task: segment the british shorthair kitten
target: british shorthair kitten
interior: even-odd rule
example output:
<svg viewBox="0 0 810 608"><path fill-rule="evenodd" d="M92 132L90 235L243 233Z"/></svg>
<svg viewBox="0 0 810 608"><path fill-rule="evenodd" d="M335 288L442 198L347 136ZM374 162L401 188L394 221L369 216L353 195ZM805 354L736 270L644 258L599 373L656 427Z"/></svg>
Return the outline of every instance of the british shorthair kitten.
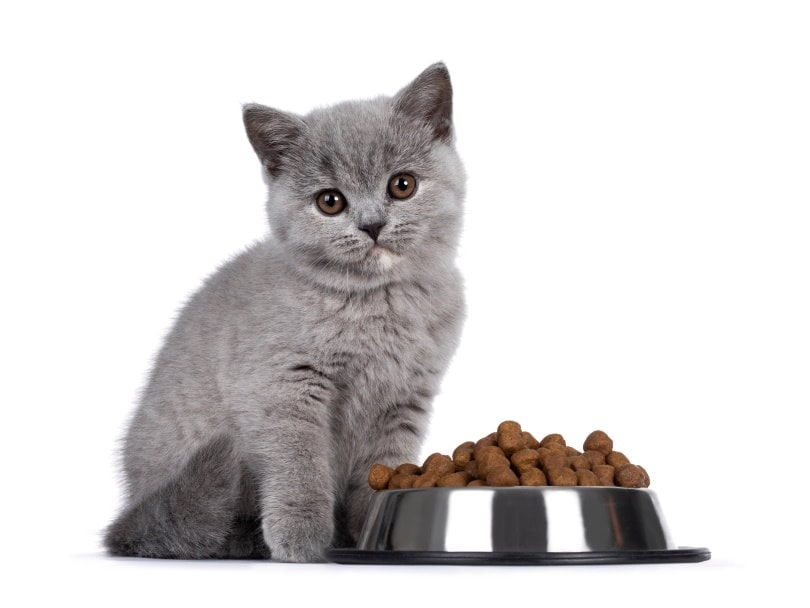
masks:
<svg viewBox="0 0 810 608"><path fill-rule="evenodd" d="M362 526L371 493L366 477L373 462L395 464L417 459L439 384L459 341L464 315L463 286L455 261L466 185L463 168L454 146L451 82L444 64L434 64L393 97L347 102L299 116L251 103L242 109L247 135L264 169L271 234L215 271L185 306L163 344L125 437L123 464L127 491L125 508L105 532L105 547L114 555L174 558L266 558L294 562L322 561L327 547L352 547Z"/></svg>

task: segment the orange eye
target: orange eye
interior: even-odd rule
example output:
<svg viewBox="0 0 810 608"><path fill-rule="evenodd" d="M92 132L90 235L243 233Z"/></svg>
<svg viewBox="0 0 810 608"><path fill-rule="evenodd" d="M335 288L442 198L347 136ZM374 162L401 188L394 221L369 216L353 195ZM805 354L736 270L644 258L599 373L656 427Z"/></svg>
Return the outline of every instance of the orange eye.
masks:
<svg viewBox="0 0 810 608"><path fill-rule="evenodd" d="M412 196L416 188L416 179L413 175L406 173L402 173L394 176L389 180L388 187L388 192L391 197L397 199L406 199Z"/></svg>
<svg viewBox="0 0 810 608"><path fill-rule="evenodd" d="M339 191L333 190L320 192L316 199L316 203L320 211L327 215L338 215L346 206L346 202L344 197Z"/></svg>

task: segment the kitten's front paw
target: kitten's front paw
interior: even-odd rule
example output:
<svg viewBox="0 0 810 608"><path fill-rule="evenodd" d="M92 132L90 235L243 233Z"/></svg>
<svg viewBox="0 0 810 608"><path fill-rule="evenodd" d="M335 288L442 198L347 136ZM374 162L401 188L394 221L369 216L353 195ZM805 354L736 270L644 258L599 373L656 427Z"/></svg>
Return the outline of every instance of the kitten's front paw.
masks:
<svg viewBox="0 0 810 608"><path fill-rule="evenodd" d="M266 544L270 547L271 558L276 561L302 563L322 562L326 561L324 554L331 541L333 534L333 525L331 521L325 522L306 517L288 517L282 519L263 523L263 531Z"/></svg>

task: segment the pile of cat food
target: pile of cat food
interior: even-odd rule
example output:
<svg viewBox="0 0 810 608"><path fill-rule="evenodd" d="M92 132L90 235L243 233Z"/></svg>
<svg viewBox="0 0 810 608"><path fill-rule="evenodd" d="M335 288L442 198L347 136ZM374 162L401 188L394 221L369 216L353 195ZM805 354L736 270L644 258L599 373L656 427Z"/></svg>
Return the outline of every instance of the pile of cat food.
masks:
<svg viewBox="0 0 810 608"><path fill-rule="evenodd" d="M604 432L598 429L589 434L580 450L568 445L562 435L550 434L538 441L531 433L523 431L519 422L503 421L496 431L474 442L470 441L460 444L451 455L432 453L421 466L410 463L401 464L395 468L378 463L371 467L368 478L370 486L376 490L437 487L514 486L616 486L630 488L647 488L651 479L642 467L632 463L623 453L613 449L613 440Z"/></svg>

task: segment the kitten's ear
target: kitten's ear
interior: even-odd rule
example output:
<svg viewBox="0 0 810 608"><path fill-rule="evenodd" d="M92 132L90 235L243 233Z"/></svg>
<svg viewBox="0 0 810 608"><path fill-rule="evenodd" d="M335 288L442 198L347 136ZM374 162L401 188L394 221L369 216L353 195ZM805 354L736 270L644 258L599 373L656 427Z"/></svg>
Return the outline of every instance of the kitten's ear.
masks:
<svg viewBox="0 0 810 608"><path fill-rule="evenodd" d="M443 63L436 63L427 68L412 82L398 93L393 99L394 109L412 118L425 122L432 128L436 139L450 140L452 132L452 89L448 70Z"/></svg>
<svg viewBox="0 0 810 608"><path fill-rule="evenodd" d="M278 174L290 150L306 128L304 121L297 117L259 104L245 104L243 108L243 118L248 138L255 152L269 173L274 176Z"/></svg>

